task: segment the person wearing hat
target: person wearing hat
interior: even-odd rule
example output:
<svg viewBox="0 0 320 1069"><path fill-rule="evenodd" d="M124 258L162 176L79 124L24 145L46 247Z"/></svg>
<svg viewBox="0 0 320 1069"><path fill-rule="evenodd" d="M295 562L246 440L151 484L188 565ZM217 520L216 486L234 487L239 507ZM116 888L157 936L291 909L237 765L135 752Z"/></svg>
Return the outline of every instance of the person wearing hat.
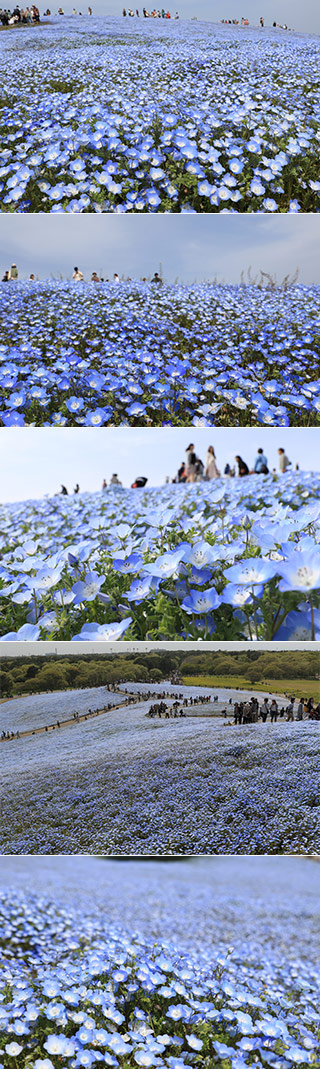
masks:
<svg viewBox="0 0 320 1069"><path fill-rule="evenodd" d="M17 265L13 263L11 266L11 268L9 270L8 278L11 280L17 280L18 278L18 271L16 266Z"/></svg>

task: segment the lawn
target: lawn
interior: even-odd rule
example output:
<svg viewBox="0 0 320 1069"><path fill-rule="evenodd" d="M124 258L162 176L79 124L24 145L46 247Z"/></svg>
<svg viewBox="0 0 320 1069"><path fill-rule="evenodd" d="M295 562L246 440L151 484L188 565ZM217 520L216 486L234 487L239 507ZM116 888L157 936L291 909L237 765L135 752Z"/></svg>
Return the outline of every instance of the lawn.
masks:
<svg viewBox="0 0 320 1069"><path fill-rule="evenodd" d="M241 676L228 675L228 677L199 675L200 676L189 676L183 675L183 681L185 686L206 686L211 689L211 693L215 693L215 688L223 687L245 689L256 691L269 691L280 695L291 694L296 697L313 697L316 703L320 700L320 680L286 679L256 680L253 682Z"/></svg>

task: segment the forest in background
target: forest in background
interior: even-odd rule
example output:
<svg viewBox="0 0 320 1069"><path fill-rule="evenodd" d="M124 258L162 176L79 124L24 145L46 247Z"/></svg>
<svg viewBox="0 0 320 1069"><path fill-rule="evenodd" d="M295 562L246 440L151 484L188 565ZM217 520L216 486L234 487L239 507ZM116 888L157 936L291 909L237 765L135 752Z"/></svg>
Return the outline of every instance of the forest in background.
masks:
<svg viewBox="0 0 320 1069"><path fill-rule="evenodd" d="M173 652L164 649L148 653L108 654L78 654L11 657L3 656L0 662L0 694L2 700L19 695L70 689L102 686L109 683L128 682L160 682L173 676L187 682L196 681L200 685L202 679L205 686L215 682L215 686L268 683L275 680L286 682L302 680L320 681L320 655L318 651L270 651L249 650L238 652L207 651ZM314 687L316 695L320 688L319 684Z"/></svg>

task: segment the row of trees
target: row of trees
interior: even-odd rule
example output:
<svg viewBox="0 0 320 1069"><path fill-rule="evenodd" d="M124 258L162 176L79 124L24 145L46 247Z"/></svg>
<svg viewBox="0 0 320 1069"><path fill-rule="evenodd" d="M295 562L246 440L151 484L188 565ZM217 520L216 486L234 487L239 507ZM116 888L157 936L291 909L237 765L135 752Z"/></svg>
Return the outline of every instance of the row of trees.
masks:
<svg viewBox="0 0 320 1069"><path fill-rule="evenodd" d="M290 651L272 652L249 650L238 652L172 652L165 650L147 653L127 654L54 655L23 657L2 657L0 663L0 694L2 698L22 694L39 693L44 691L101 686L113 682L159 682L170 677L172 672L180 672L181 676L212 676L212 682L219 677L240 676L245 680L252 682L268 679L295 679L318 680L320 673L320 658L318 653L309 651L295 652Z"/></svg>

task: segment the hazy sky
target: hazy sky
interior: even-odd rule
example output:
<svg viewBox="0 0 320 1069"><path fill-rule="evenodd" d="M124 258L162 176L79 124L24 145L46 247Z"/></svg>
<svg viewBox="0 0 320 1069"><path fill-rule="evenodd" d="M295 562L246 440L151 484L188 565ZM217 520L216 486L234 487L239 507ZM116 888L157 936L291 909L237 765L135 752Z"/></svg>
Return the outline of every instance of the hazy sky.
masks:
<svg viewBox="0 0 320 1069"><path fill-rule="evenodd" d="M299 282L320 282L319 244L320 240L320 215L280 215L276 217L247 215L152 215L134 216L106 214L102 216L42 215L0 215L0 274L13 262L17 263L21 278L27 278L32 271L41 278L64 276L71 278L74 265L80 265L87 277L95 269L104 277L111 277L114 271L132 277L149 276L162 264L164 278L173 282L176 277L187 282L209 278L234 282L239 281L242 268L245 274L250 266L255 274L261 269L277 275L278 281L299 267Z"/></svg>
<svg viewBox="0 0 320 1069"><path fill-rule="evenodd" d="M304 0L304 4L297 0L262 0L258 5L257 0L229 0L179 0L171 0L167 3L162 4L159 0L144 0L127 3L123 0L92 0L93 14L98 15L119 15L124 5L127 9L131 6L135 10L137 6L141 12L144 5L150 11L163 6L173 14L178 10L181 19L191 19L195 14L199 20L207 20L213 22L218 22L224 18L248 18L252 25L258 25L260 15L264 16L266 26L272 26L273 21L303 32L320 33L320 12L317 0ZM85 13L88 6L86 0L75 0L75 4L70 0L66 0L62 5L66 14L71 13L73 6ZM58 3L51 6L52 11L57 11Z"/></svg>
<svg viewBox="0 0 320 1069"><path fill-rule="evenodd" d="M219 470L223 471L226 461L233 463L235 454L241 454L251 468L258 446L265 449L270 468L278 467L277 448L285 448L293 467L297 461L303 470L320 470L320 456L318 446L319 430L313 429L242 428L195 429L189 428L101 428L97 430L90 428L0 428L0 501L15 501L59 492L62 482L71 492L78 481L82 490L99 490L105 477L108 482L115 471L125 486L129 486L139 474L146 476L150 486L163 484L167 475L174 477L190 441L194 443L196 452L204 462L208 444L214 444ZM5 464L5 456L10 457L10 464Z"/></svg>
<svg viewBox="0 0 320 1069"><path fill-rule="evenodd" d="M174 641L143 642L120 641L114 642L72 642L72 654L87 655L88 653L101 655L102 651L106 654L123 654L149 652L166 649L184 653L191 650L199 650L199 641L185 640L181 650L181 644ZM70 655L70 643L64 642L41 641L33 642L9 642L2 643L0 638L0 656L5 657L37 657L56 653ZM315 651L320 650L320 643L304 642L269 642L259 641L259 652L268 651L274 653L278 650L294 650L299 649ZM241 652L252 648L252 642L245 641L206 641L206 650L224 650L229 653L233 650Z"/></svg>

